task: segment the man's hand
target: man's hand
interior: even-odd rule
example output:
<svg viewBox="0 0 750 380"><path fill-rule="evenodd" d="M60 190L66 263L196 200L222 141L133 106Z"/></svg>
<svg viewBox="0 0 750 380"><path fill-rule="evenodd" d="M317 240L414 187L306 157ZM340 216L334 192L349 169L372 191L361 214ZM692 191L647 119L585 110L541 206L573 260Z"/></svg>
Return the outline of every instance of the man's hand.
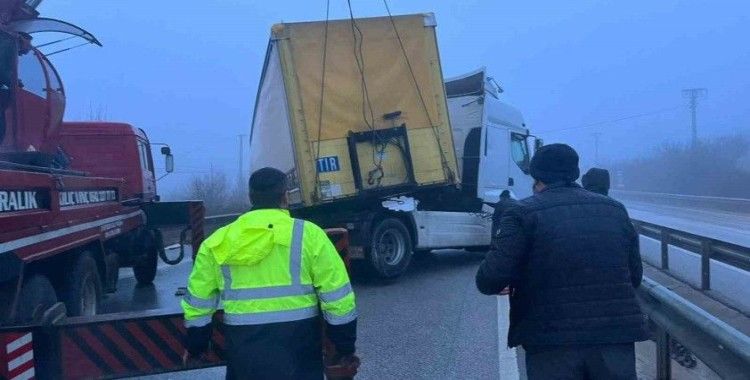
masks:
<svg viewBox="0 0 750 380"><path fill-rule="evenodd" d="M338 357L331 361L326 363L325 370L325 375L329 380L350 379L356 375L361 362L358 356L351 354Z"/></svg>

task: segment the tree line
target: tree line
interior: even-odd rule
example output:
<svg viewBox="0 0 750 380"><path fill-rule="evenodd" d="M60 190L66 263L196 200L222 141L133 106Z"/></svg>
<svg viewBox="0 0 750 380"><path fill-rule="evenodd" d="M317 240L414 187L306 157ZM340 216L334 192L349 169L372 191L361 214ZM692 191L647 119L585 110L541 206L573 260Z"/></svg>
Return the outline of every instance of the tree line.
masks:
<svg viewBox="0 0 750 380"><path fill-rule="evenodd" d="M628 190L680 194L727 197L750 198L750 139L744 135L733 135L701 140L694 145L671 143L662 145L648 155L615 163L611 167L613 186Z"/></svg>

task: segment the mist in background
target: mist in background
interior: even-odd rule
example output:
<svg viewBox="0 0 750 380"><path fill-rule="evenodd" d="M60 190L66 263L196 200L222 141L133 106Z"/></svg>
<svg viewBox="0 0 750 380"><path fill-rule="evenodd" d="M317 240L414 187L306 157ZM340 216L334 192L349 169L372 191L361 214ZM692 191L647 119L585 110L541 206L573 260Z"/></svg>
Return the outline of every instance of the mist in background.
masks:
<svg viewBox="0 0 750 380"><path fill-rule="evenodd" d="M698 101L698 136L706 141L724 136L750 137L750 43L750 3L743 1L658 1L636 0L626 2L576 1L501 2L497 1L389 1L393 14L434 12L438 23L438 40L445 77L456 76L483 66L504 88L503 99L521 110L532 133L543 137L546 143L563 142L573 145L581 155L583 167L603 166L634 171L650 157L658 157L666 146L679 147L691 143L689 103L680 92L686 88L707 88L707 95ZM239 174L239 141L243 139L247 159L247 136L270 29L274 23L325 19L325 1L142 1L46 0L40 8L42 16L71 21L98 36L104 48L86 46L51 57L62 77L68 93L67 120L100 119L128 122L146 130L152 141L170 143L175 155L176 171L159 182L161 194L180 196L196 177L223 172L230 187L247 178L248 173ZM355 17L383 16L386 12L382 1L352 0ZM331 0L331 18L349 18L345 0ZM750 170L750 161L746 151L733 161L739 170ZM640 176L645 183L661 175L679 175L652 170ZM158 169L164 169L157 151L153 152ZM710 151L699 159L712 159Z"/></svg>

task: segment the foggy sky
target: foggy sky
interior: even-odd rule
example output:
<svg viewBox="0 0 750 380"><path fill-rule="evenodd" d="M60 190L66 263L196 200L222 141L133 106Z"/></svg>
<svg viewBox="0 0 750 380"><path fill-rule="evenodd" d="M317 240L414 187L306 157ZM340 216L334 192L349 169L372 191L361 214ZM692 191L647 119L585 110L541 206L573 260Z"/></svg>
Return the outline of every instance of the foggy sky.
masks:
<svg viewBox="0 0 750 380"><path fill-rule="evenodd" d="M701 137L750 131L750 42L750 4L746 1L679 1L675 0L587 1L403 1L389 0L393 14L434 12L438 23L438 40L445 77L452 77L485 66L505 90L504 99L521 110L532 133L543 136L546 142L569 142L580 152L583 167L594 163L594 132L601 132L600 158L602 162L643 154L663 142L685 142L690 136L687 102L680 94L682 88L707 87L708 95L699 105L699 128ZM162 194L176 193L192 175L205 173L213 167L236 179L238 168L238 134L248 134L253 105L271 25L275 23L325 19L325 1L248 1L236 0L194 1L144 1L46 0L40 8L42 16L73 22L95 34L104 44L103 49L89 46L51 57L62 76L68 96L67 120L97 117L127 122L145 129L153 142L168 142L175 152L177 172L158 182ZM381 0L352 0L356 17L386 15ZM331 18L348 18L345 0L331 0ZM615 122L609 121L640 114L651 115ZM157 151L153 152L158 167L164 167ZM578 127L606 121L594 128Z"/></svg>

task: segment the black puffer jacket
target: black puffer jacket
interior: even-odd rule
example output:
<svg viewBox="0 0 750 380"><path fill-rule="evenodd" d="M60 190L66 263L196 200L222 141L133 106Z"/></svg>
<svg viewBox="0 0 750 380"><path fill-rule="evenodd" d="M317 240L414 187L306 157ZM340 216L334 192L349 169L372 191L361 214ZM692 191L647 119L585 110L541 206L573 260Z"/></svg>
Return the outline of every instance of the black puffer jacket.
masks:
<svg viewBox="0 0 750 380"><path fill-rule="evenodd" d="M646 340L645 320L635 298L635 288L640 284L642 272L637 235L623 206L610 198L587 191L574 184L557 184L549 187L540 193L521 201L503 214L498 235L491 250L479 268L476 279L478 289L484 294L497 294L509 284L512 288L510 317L509 346L523 345L530 346L624 343Z"/></svg>

